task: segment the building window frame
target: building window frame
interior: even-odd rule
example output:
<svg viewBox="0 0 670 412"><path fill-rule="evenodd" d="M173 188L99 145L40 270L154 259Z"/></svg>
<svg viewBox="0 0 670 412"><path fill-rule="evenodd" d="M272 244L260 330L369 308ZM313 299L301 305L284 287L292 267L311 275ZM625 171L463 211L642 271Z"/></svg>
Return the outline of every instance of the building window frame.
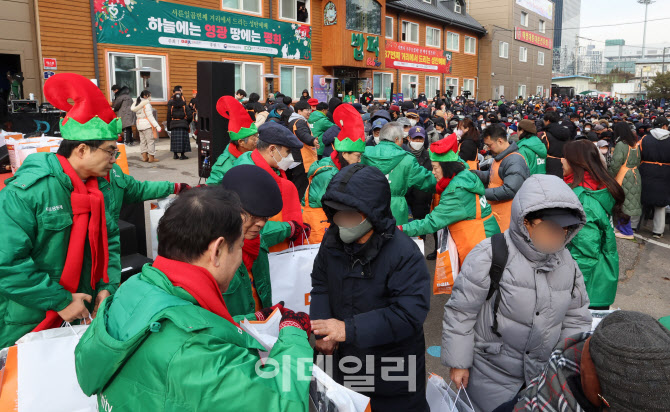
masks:
<svg viewBox="0 0 670 412"><path fill-rule="evenodd" d="M520 46L519 53L519 61L522 62L527 62L527 60L528 48L524 47L525 46Z"/></svg>
<svg viewBox="0 0 670 412"><path fill-rule="evenodd" d="M390 16L385 16L385 38L389 39L393 39L394 37L394 18ZM388 34L388 30L389 26L391 30L391 32L390 37ZM389 24L389 18L390 20L390 26Z"/></svg>
<svg viewBox="0 0 670 412"><path fill-rule="evenodd" d="M455 97L459 95L459 79L456 77L445 77L445 94L448 90L449 85L450 86L454 86L453 97Z"/></svg>
<svg viewBox="0 0 670 412"><path fill-rule="evenodd" d="M298 101L303 89L312 90L312 66L306 66L290 64L279 64L279 90L286 95L288 95L292 97L294 101ZM293 86L293 90L291 90L287 93L288 92L282 89L281 78L282 69L286 69L287 68L291 68L293 72L292 77ZM296 78L296 68L303 69L307 69L307 86L301 88L297 85Z"/></svg>
<svg viewBox="0 0 670 412"><path fill-rule="evenodd" d="M236 65L240 65L240 87L235 86L235 90L240 88L246 91L248 95L254 92L260 94L260 101L265 101L265 84L264 79L262 76L265 72L265 62L260 61L237 60L225 58L221 61L225 62L232 63ZM260 89L262 89L258 91L252 90L248 90L246 83L246 72L244 69L246 65L260 66L259 81Z"/></svg>
<svg viewBox="0 0 670 412"><path fill-rule="evenodd" d="M404 42L414 44L419 44L419 31L420 25L417 23L406 20L402 20L401 26L402 30L401 36L402 42ZM409 30L412 25L416 26L416 41L412 41L408 39L409 36L407 35L406 30L406 23L407 25L407 30ZM402 39L402 36L405 36L405 39Z"/></svg>
<svg viewBox="0 0 670 412"><path fill-rule="evenodd" d="M464 46L464 53L467 54L476 55L477 53L477 39L474 37L465 35ZM468 40L470 40L470 43L474 46L470 52L468 49Z"/></svg>
<svg viewBox="0 0 670 412"><path fill-rule="evenodd" d="M526 86L525 84L521 85L522 84L518 85L517 93L517 97L520 96L525 99L526 95L526 90L527 92Z"/></svg>
<svg viewBox="0 0 670 412"><path fill-rule="evenodd" d="M415 74L401 74L401 90L403 94L403 100L412 100L418 96L419 90L419 75ZM417 87L415 89L417 96L411 96L411 94L405 95L405 86L407 86L407 90L411 92L412 88L411 87L411 83L416 83Z"/></svg>
<svg viewBox="0 0 670 412"><path fill-rule="evenodd" d="M520 18L520 24L521 26L528 27L529 23L529 15L527 12L523 11L521 11Z"/></svg>
<svg viewBox="0 0 670 412"><path fill-rule="evenodd" d="M462 14L462 7L458 0L456 0L454 3L454 12L458 14Z"/></svg>
<svg viewBox="0 0 670 412"><path fill-rule="evenodd" d="M545 59L545 55L544 52L540 51L538 51L538 62L537 64L541 66L544 66Z"/></svg>
<svg viewBox="0 0 670 412"><path fill-rule="evenodd" d="M388 82L389 88L393 81L393 73L388 72L374 71L373 74L373 96L375 100L385 100L388 98L384 94L384 82L385 84L384 78L388 79L390 76L390 81ZM376 76L379 76L381 85L381 89L378 94L375 91L375 85L378 83L375 79Z"/></svg>
<svg viewBox="0 0 670 412"><path fill-rule="evenodd" d="M238 7L227 7L223 5L226 0L221 0L220 5L221 10L228 11L236 12L253 15L258 16L263 16L263 5L261 0L256 0L258 7L258 12L246 10L244 8L244 0L237 0Z"/></svg>
<svg viewBox="0 0 670 412"><path fill-rule="evenodd" d="M476 92L476 82L474 78L463 78L463 82L462 93L466 90L470 90L471 93L469 98L475 98ZM470 88L466 86L466 82L469 85L471 85L471 90Z"/></svg>
<svg viewBox="0 0 670 412"><path fill-rule="evenodd" d="M542 85L538 85L536 88L536 92L538 96L543 97L544 91L544 87Z"/></svg>
<svg viewBox="0 0 670 412"><path fill-rule="evenodd" d="M168 74L168 58L167 54L157 54L137 53L125 51L105 50L106 61L107 69L106 73L108 94L110 97L110 101L113 94L110 87L118 82L114 74L116 71L116 65L114 57L133 57L135 61L135 67L141 67L138 58L157 58L161 60L161 77L163 98L156 98L156 93L153 93L153 102L158 103L167 103L170 99L171 94L169 93L168 86L169 79ZM142 79L139 72L133 72L135 75L135 81L136 95L139 96L140 92L144 89Z"/></svg>
<svg viewBox="0 0 670 412"><path fill-rule="evenodd" d="M499 41L499 57L501 58L508 59L509 57L509 43L504 41Z"/></svg>
<svg viewBox="0 0 670 412"><path fill-rule="evenodd" d="M455 32L447 31L447 38L446 49L449 51L460 52L460 34ZM450 49L449 40L450 34L453 39L455 39L456 44L456 48L453 48L453 41Z"/></svg>
<svg viewBox="0 0 670 412"><path fill-rule="evenodd" d="M430 96L434 96L433 94L436 90L440 90L440 88L441 76L436 76L426 75L424 81L425 79L424 88L424 94L430 99L429 95ZM437 83L437 87L433 88L429 88L429 82L432 81L436 81Z"/></svg>
<svg viewBox="0 0 670 412"><path fill-rule="evenodd" d="M541 33L545 33L546 31L546 22L543 20L539 20L538 29L539 32Z"/></svg>
<svg viewBox="0 0 670 412"><path fill-rule="evenodd" d="M312 10L311 9L311 0L300 0L305 2L305 6L308 12L308 17L306 22L302 22L297 20L297 0L278 0L278 18L277 20L290 22L302 25L311 25ZM296 18L294 19L289 17L285 17L282 15L283 9L283 3L287 1L290 2L295 3L295 8Z"/></svg>
<svg viewBox="0 0 670 412"><path fill-rule="evenodd" d="M441 34L442 30L441 29L429 26L426 26L426 46L429 47L441 48ZM429 44L428 41L428 35L429 31L433 31L433 40L437 40L437 44L433 43L434 44Z"/></svg>

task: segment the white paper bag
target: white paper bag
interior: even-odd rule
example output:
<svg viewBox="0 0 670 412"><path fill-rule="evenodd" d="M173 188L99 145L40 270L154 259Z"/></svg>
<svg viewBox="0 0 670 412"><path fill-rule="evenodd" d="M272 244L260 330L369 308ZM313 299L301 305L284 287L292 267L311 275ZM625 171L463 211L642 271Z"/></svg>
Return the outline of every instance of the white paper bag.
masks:
<svg viewBox="0 0 670 412"><path fill-rule="evenodd" d="M160 218L164 215L165 211L169 206L177 197L170 197L157 200L157 202L152 202L152 205L156 207L149 210L150 226L150 235L152 251L152 258L156 260L157 254L158 242L157 235L157 231L158 225Z"/></svg>
<svg viewBox="0 0 670 412"><path fill-rule="evenodd" d="M299 246L285 250L280 252L270 253L268 257L269 262L273 304L283 301L285 307L296 312L300 311L302 312L309 313L311 285L311 276L314 260L318 252L320 244Z"/></svg>
<svg viewBox="0 0 670 412"><path fill-rule="evenodd" d="M432 373L427 383L426 394L426 398L430 408L430 412L475 412L464 388L457 393L443 380L443 378Z"/></svg>
<svg viewBox="0 0 670 412"><path fill-rule="evenodd" d="M325 372L316 365L314 365L312 371L314 380L310 386L310 398L318 412L364 412L369 409L370 403L370 398L347 388L337 383Z"/></svg>

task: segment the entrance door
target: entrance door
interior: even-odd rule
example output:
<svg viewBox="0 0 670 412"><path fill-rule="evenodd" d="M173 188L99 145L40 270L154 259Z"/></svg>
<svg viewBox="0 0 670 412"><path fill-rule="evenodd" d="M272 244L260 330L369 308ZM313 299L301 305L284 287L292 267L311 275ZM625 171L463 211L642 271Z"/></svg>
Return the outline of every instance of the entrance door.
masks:
<svg viewBox="0 0 670 412"><path fill-rule="evenodd" d="M18 73L22 73L20 55L16 54L0 54L0 98L7 102L12 86L14 87L14 93L17 95L16 98L22 98L22 92L20 89L20 83L15 81L13 76Z"/></svg>

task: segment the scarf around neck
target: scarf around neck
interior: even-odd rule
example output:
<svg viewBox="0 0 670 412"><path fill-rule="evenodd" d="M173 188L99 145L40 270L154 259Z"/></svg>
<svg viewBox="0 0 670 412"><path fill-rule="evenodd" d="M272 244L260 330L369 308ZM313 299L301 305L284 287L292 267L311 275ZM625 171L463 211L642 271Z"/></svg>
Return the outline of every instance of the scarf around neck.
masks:
<svg viewBox="0 0 670 412"><path fill-rule="evenodd" d="M440 195L444 192L453 178L444 178L444 177L437 183L436 188L436 193Z"/></svg>
<svg viewBox="0 0 670 412"><path fill-rule="evenodd" d="M583 181L578 185L590 190L600 190L607 187L603 184L598 183L588 171L584 171ZM571 186L574 182L574 174L567 175L569 176L564 176L564 182Z"/></svg>

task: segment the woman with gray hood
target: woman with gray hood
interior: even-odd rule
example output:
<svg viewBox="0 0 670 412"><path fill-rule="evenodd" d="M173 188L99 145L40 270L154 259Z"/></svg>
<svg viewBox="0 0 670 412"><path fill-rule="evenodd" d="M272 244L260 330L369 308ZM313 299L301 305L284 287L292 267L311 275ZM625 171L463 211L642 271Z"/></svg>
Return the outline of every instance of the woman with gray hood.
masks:
<svg viewBox="0 0 670 412"><path fill-rule="evenodd" d="M443 364L451 368L451 379L458 387L465 386L477 412L490 412L502 403L510 400L537 375L543 370L555 345L566 337L591 330L591 316L588 309L589 303L582 274L569 252L565 247L585 223L586 219L581 203L571 189L559 178L549 175L533 175L525 181L513 201L510 226L504 234L504 240L508 250L498 287L491 288L492 238L482 241L469 253L455 282L451 297L445 306L441 359ZM496 254L501 250L496 242Z"/></svg>

